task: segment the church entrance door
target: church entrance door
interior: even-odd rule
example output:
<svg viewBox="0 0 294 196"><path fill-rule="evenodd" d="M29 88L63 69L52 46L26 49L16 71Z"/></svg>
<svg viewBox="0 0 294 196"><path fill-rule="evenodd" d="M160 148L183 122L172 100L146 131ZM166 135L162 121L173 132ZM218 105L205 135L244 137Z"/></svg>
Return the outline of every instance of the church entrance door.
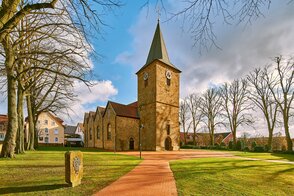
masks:
<svg viewBox="0 0 294 196"><path fill-rule="evenodd" d="M129 150L134 150L134 139L132 138L130 138L129 143Z"/></svg>
<svg viewBox="0 0 294 196"><path fill-rule="evenodd" d="M167 137L165 140L165 150L169 150L169 151L173 150L172 147L172 142L170 137Z"/></svg>

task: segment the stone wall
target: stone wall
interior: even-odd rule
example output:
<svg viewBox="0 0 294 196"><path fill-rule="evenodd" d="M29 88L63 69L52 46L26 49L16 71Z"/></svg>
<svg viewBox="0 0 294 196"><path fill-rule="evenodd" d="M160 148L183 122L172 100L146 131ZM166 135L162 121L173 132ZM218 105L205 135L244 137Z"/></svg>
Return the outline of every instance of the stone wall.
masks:
<svg viewBox="0 0 294 196"><path fill-rule="evenodd" d="M134 141L134 150L138 150L139 148L139 119L122 117L118 116L116 118L116 126L117 124L116 131L116 150L121 151L131 150L129 148L129 144L131 137Z"/></svg>
<svg viewBox="0 0 294 196"><path fill-rule="evenodd" d="M108 105L107 110L105 112L103 119L103 125L104 143L104 148L109 150L113 150L114 148L114 142L116 131L115 133L116 127L116 115L111 105ZM108 127L110 124L111 135L111 139L107 139L107 135Z"/></svg>

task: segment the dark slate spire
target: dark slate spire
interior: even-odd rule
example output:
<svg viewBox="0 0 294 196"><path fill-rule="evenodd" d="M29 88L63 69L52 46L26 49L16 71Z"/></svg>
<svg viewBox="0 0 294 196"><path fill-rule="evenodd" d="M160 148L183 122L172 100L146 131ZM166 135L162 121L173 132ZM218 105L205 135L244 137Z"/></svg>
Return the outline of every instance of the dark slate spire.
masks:
<svg viewBox="0 0 294 196"><path fill-rule="evenodd" d="M146 63L146 64L150 64L153 60L157 59L162 61L167 64L171 65L168 55L163 37L160 28L159 21L158 19L158 23L156 29L151 46L149 52L148 57Z"/></svg>
<svg viewBox="0 0 294 196"><path fill-rule="evenodd" d="M175 69L179 72L181 72L179 69L170 62L169 58L165 44L160 28L159 19L157 25L154 35L153 40L151 45L146 63L137 73L138 73L147 66L155 60L158 60Z"/></svg>

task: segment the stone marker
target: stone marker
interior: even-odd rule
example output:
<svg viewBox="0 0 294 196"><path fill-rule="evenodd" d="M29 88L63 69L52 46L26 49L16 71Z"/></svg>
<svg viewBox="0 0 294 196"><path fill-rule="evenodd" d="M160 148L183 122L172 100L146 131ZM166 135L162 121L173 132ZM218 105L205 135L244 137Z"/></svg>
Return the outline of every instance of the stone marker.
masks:
<svg viewBox="0 0 294 196"><path fill-rule="evenodd" d="M69 151L65 153L65 180L70 186L74 187L80 184L81 184L81 180L83 176L83 156L82 152L78 151Z"/></svg>

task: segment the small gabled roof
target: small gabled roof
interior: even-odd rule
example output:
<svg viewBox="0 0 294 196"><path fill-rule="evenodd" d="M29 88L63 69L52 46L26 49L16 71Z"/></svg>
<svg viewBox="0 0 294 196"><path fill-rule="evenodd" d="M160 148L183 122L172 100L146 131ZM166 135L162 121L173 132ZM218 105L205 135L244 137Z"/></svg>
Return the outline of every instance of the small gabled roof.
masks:
<svg viewBox="0 0 294 196"><path fill-rule="evenodd" d="M110 101L109 101L107 105L108 106L110 104L115 112L117 116L127 117L131 118L135 118L139 119L139 117L137 107L135 107L132 105L126 105Z"/></svg>
<svg viewBox="0 0 294 196"><path fill-rule="evenodd" d="M77 127L78 126L66 125L64 130L64 134L72 135L76 133L75 132Z"/></svg>
<svg viewBox="0 0 294 196"><path fill-rule="evenodd" d="M137 74L143 69L153 62L153 61L158 60L162 62L180 72L181 72L177 67L170 62L166 47L163 37L160 27L159 20L156 28L153 39L149 52L145 65L137 72Z"/></svg>
<svg viewBox="0 0 294 196"><path fill-rule="evenodd" d="M97 108L99 109L101 115L103 116L104 112L105 112L105 108L103 107L98 106Z"/></svg>

